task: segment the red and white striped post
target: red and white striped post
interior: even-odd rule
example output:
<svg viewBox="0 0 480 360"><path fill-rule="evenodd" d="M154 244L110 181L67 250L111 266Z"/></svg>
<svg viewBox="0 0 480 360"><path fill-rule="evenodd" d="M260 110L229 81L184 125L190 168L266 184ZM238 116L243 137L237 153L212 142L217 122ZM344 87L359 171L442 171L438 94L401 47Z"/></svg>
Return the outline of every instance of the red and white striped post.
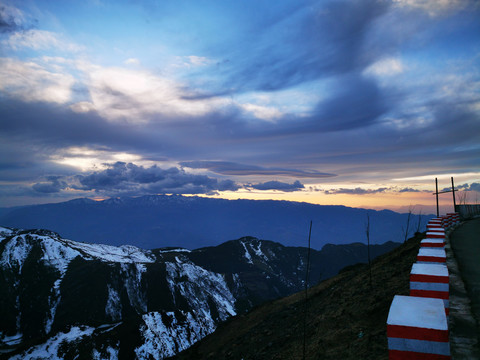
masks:
<svg viewBox="0 0 480 360"><path fill-rule="evenodd" d="M427 230L432 229L439 228L443 229L442 222L443 221L439 218L434 218L436 219L431 219L427 224Z"/></svg>
<svg viewBox="0 0 480 360"><path fill-rule="evenodd" d="M421 241L420 246L423 248L437 248L444 249L445 245L445 243L443 239L438 239L426 238Z"/></svg>
<svg viewBox="0 0 480 360"><path fill-rule="evenodd" d="M459 221L459 214L455 212L453 213L447 213L447 215L449 215L451 219L451 223L452 225L456 225Z"/></svg>
<svg viewBox="0 0 480 360"><path fill-rule="evenodd" d="M442 228L432 228L434 229L429 229L426 234L426 238L421 241L421 246L424 247L444 247L445 245L445 230Z"/></svg>
<svg viewBox="0 0 480 360"><path fill-rule="evenodd" d="M441 248L421 247L417 255L417 262L420 263L428 263L445 264L446 262L446 255L445 250Z"/></svg>
<svg viewBox="0 0 480 360"><path fill-rule="evenodd" d="M389 360L418 359L426 360L435 359L445 360L451 359L450 352L448 326L443 303L441 299L396 295L393 300L389 312L387 322L387 331L389 355Z"/></svg>
<svg viewBox="0 0 480 360"><path fill-rule="evenodd" d="M442 227L444 227L444 229L448 229L449 225L448 224L448 217L447 215L443 215L442 217L441 215L442 221Z"/></svg>
<svg viewBox="0 0 480 360"><path fill-rule="evenodd" d="M441 299L444 302L445 312L448 317L449 312L449 276L448 269L446 265L414 263L412 267L410 275L410 296L424 297Z"/></svg>

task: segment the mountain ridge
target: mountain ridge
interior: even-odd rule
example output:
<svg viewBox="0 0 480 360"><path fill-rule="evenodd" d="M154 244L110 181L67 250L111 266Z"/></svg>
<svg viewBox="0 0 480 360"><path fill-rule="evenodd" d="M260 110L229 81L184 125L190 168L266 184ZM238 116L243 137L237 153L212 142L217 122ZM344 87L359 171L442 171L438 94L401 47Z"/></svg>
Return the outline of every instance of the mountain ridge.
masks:
<svg viewBox="0 0 480 360"><path fill-rule="evenodd" d="M366 242L364 234L367 215L370 219L370 243L377 244L392 241L399 242L404 240L403 228L407 221L408 214L401 214L388 210L380 211L333 205L318 205L296 202L268 200L232 200L182 196L178 195L151 195L136 198L114 198L102 201L95 201L83 198L60 203L28 206L14 209L0 216L0 224L16 228L47 228L62 234L72 240L115 245L129 244L148 249L171 246L192 249L220 244L226 239L236 239L249 235L262 239L270 239L288 246L304 246L306 242L308 222L313 220L312 248L319 250L327 243L347 244L354 242ZM419 221L420 228L424 227L430 215L421 217L412 214L410 221L412 235Z"/></svg>

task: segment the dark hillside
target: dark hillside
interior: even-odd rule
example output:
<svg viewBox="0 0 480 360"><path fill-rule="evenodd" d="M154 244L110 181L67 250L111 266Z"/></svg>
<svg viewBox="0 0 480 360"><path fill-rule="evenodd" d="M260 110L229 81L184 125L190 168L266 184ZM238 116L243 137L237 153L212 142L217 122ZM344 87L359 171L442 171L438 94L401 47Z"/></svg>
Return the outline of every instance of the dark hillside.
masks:
<svg viewBox="0 0 480 360"><path fill-rule="evenodd" d="M419 243L423 235L409 240L403 245L373 261L372 268L373 283L371 287L368 265L351 266L341 271L339 275L325 281L309 290L308 311L306 327L306 359L388 359L386 328L386 321L391 302L395 294L409 295L409 273L418 253ZM246 315L234 317L218 327L216 331L177 356L176 359L302 359L303 339L303 324L305 304L305 294L301 292L291 296L259 306Z"/></svg>

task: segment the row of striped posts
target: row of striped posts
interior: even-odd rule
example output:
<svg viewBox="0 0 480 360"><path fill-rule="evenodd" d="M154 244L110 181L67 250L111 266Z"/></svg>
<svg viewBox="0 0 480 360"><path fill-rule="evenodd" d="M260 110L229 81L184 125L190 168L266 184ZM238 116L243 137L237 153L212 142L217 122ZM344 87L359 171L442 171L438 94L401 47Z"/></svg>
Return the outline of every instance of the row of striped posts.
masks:
<svg viewBox="0 0 480 360"><path fill-rule="evenodd" d="M427 225L426 238L421 241L421 246L417 255L417 261L412 267L410 275L410 296L396 295L392 302L387 321L387 331L389 355L389 359L413 359L430 360L437 359L442 360L451 359L450 352L448 324L449 306L449 276L446 264L445 241L445 231L459 223L460 219L458 213L448 213L447 215L431 219Z"/></svg>

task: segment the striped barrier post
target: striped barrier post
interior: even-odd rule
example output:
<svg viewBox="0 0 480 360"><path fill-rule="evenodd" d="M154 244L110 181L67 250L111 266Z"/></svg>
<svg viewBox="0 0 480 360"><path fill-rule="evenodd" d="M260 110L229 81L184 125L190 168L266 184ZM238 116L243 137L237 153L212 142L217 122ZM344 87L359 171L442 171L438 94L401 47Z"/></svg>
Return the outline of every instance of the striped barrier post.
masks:
<svg viewBox="0 0 480 360"><path fill-rule="evenodd" d="M442 221L440 218L434 218L436 219L431 219L427 224L427 229L439 228L443 228Z"/></svg>
<svg viewBox="0 0 480 360"><path fill-rule="evenodd" d="M447 216L448 225L449 227L453 226L453 217L451 213L448 213Z"/></svg>
<svg viewBox="0 0 480 360"><path fill-rule="evenodd" d="M424 360L437 359L444 360L451 359L450 352L448 326L443 303L441 299L396 295L393 300L390 308L387 320L387 330L389 357L390 360L411 359L420 359Z"/></svg>
<svg viewBox="0 0 480 360"><path fill-rule="evenodd" d="M429 264L414 263L412 267L410 275L410 296L424 297L441 299L444 302L445 312L448 317L449 311L449 275L447 265Z"/></svg>
<svg viewBox="0 0 480 360"><path fill-rule="evenodd" d="M460 215L457 211L455 214L455 216L456 224L460 223Z"/></svg>
<svg viewBox="0 0 480 360"><path fill-rule="evenodd" d="M446 262L446 254L444 249L438 248L425 247L421 247L417 255L417 262L420 263L430 263L445 264Z"/></svg>
<svg viewBox="0 0 480 360"><path fill-rule="evenodd" d="M448 213L446 214L450 216L451 223L452 225L456 225L458 223L459 217L458 213L454 212L455 213Z"/></svg>
<svg viewBox="0 0 480 360"><path fill-rule="evenodd" d="M439 239L428 238L421 240L420 246L423 248L439 248L444 249L445 243L443 239Z"/></svg>
<svg viewBox="0 0 480 360"><path fill-rule="evenodd" d="M429 224L428 226L427 224L427 232L430 231L441 230L445 231L445 230L441 225L433 224L434 225Z"/></svg>
<svg viewBox="0 0 480 360"><path fill-rule="evenodd" d="M446 229L448 229L448 217L446 215L442 215L444 216L441 216L442 220L442 226Z"/></svg>
<svg viewBox="0 0 480 360"><path fill-rule="evenodd" d="M426 238L445 239L445 230L443 229L432 229L426 232Z"/></svg>

